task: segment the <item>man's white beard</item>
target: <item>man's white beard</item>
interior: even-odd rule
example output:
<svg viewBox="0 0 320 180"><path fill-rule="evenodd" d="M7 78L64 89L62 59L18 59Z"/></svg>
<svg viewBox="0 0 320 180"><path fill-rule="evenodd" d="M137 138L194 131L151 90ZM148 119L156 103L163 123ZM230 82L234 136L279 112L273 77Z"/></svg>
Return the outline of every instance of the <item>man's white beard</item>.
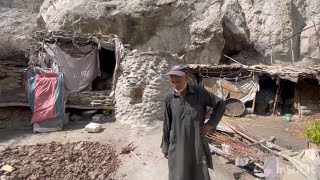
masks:
<svg viewBox="0 0 320 180"><path fill-rule="evenodd" d="M178 93L180 96L180 93L186 89L187 85L187 82L184 87L185 88L183 88L180 90L178 90L173 87L174 91Z"/></svg>

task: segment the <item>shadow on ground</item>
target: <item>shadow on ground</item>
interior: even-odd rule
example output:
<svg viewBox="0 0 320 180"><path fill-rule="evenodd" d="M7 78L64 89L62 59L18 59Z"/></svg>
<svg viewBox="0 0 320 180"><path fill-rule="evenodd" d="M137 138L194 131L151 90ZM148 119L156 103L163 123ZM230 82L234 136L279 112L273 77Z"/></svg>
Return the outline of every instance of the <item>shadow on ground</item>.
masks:
<svg viewBox="0 0 320 180"><path fill-rule="evenodd" d="M0 108L0 143L4 144L13 144L9 142L12 141L18 143L22 139L24 139L32 135L45 135L50 134L50 132L46 133L33 133L33 127L31 123L32 113L30 109L25 107L10 107L8 108ZM72 131L84 129L86 125L90 123L92 119L86 119L75 122L71 121L67 124L63 125L63 130L59 132L72 132ZM103 117L99 123L102 124L115 123L115 116L113 112L108 115ZM106 129L103 128L102 132Z"/></svg>

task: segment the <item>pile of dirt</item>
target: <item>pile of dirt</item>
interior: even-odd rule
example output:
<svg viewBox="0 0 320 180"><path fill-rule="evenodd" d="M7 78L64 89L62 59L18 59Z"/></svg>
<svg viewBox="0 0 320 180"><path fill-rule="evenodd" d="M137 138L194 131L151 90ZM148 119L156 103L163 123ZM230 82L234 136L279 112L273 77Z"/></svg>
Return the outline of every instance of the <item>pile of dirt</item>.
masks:
<svg viewBox="0 0 320 180"><path fill-rule="evenodd" d="M0 153L0 179L57 179L102 179L100 180L111 179L118 167L120 162L115 154L115 152L111 145L105 145L95 142L78 142L62 144L56 142L52 142L47 144L39 144L28 146L20 146L6 149Z"/></svg>

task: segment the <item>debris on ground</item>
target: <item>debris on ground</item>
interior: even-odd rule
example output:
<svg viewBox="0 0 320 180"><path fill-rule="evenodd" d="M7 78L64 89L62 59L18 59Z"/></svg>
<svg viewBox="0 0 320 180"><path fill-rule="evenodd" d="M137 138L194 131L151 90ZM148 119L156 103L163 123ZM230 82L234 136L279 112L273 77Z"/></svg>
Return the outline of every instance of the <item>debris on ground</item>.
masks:
<svg viewBox="0 0 320 180"><path fill-rule="evenodd" d="M132 141L131 143L130 143L124 147L122 149L120 153L121 154L128 154L135 150L137 147L134 147L134 145Z"/></svg>
<svg viewBox="0 0 320 180"><path fill-rule="evenodd" d="M210 149L216 154L226 159L229 163L232 162L236 166L245 168L248 172L256 177L261 178L268 178L274 175L278 176L281 174L269 174L265 172L271 168L266 166L266 160L271 158L275 158L278 163L271 163L274 164L279 164L273 168L278 168L276 172L280 172L280 168L286 167L291 169L298 175L303 173L298 170L298 166L291 162L290 158L286 157L283 152L290 152L290 150L279 146L273 143L276 137L272 137L268 139L258 139L245 130L244 128L238 125L235 125L225 122L219 124L217 130L208 134L207 137L210 141ZM230 129L226 128L227 125Z"/></svg>
<svg viewBox="0 0 320 180"><path fill-rule="evenodd" d="M3 167L0 171L0 177L4 179L49 179L98 179L102 180L107 179L111 179L119 166L120 162L116 155L114 150L111 145L107 145L94 142L76 142L63 144L56 142L52 142L47 144L39 144L27 146L20 146L12 148L8 148L0 152L0 167Z"/></svg>
<svg viewBox="0 0 320 180"><path fill-rule="evenodd" d="M135 148L133 142L132 142L130 143L124 147L122 149L120 153L121 154L128 154L130 153L139 160L142 164L146 165L146 163L142 161L142 160L138 155L133 152L137 147L137 145Z"/></svg>
<svg viewBox="0 0 320 180"><path fill-rule="evenodd" d="M145 161L144 163L143 161L139 156L132 151L129 152L134 156L144 165L146 165Z"/></svg>

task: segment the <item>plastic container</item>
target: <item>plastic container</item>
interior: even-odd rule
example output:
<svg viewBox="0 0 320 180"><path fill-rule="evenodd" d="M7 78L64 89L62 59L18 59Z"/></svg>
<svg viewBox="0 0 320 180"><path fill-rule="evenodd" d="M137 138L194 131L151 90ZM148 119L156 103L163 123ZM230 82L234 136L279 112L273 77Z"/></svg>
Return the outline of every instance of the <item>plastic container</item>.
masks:
<svg viewBox="0 0 320 180"><path fill-rule="evenodd" d="M292 114L285 114L284 119L285 122L291 122L292 120Z"/></svg>

